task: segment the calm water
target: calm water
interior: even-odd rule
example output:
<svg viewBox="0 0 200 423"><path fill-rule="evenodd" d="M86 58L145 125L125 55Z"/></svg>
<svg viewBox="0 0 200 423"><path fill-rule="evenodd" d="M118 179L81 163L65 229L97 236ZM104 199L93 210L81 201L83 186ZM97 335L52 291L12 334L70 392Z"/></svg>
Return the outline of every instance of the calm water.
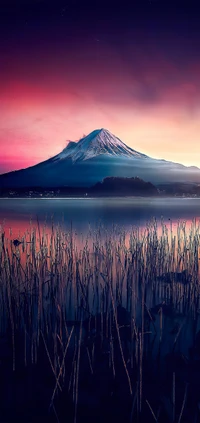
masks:
<svg viewBox="0 0 200 423"><path fill-rule="evenodd" d="M145 391L154 392L155 383L170 389L167 400L171 401L172 380L176 380L176 392L185 387L187 379L190 391L188 397L193 398L195 392L199 392L199 385L191 383L199 373L199 354L195 346L200 336L200 301L199 288L200 274L199 270L200 248L200 199L144 199L127 198L122 199L48 199L0 200L0 333L5 337L13 315L7 299L11 297L14 311L13 328L20 332L20 360L26 358L26 362L32 363L39 353L37 341L41 332L48 345L47 350L54 352L54 367L60 368L60 364L63 358L59 344L67 345L66 333L74 330L71 345L71 357L75 358L78 353L77 344L81 345L81 357L87 357L85 345L88 352L92 341L91 358L94 350L94 368L105 374L111 367L112 358L117 376L121 383L121 374L118 370L119 357L117 360L118 342L112 321L112 314L119 304L125 307L118 314L120 333L128 371L132 375L135 368L139 375L138 352L142 348L143 357L149 358L149 364L145 358L142 369L144 376L152 366L152 387L144 380ZM15 248L11 240L16 236L25 240ZM181 411L184 394L183 390L178 403L176 395L176 408ZM93 322L100 322L91 333L90 316L96 316ZM152 222L143 238L143 228L155 217L158 225ZM81 319L84 321L83 330L73 325ZM89 367L80 359L81 373ZM192 409L200 403L198 397L194 405L187 404L188 409ZM180 279L185 271L189 276L188 281ZM64 372L65 386L69 384L68 374ZM113 225L125 228L113 231ZM7 236L1 237L1 225ZM68 366L72 366L72 374L74 366L68 358ZM101 230L100 224L111 230ZM13 357L7 368L11 369ZM135 386L134 375L130 381ZM62 224L60 229L56 227L56 223ZM99 344L100 335L104 341ZM28 386L32 386L32 377ZM51 225L52 217L55 225ZM4 378L2 391L4 392ZM155 399L158 394L156 389Z"/></svg>
<svg viewBox="0 0 200 423"><path fill-rule="evenodd" d="M48 320L52 306L49 301L51 291L46 283L50 280L52 285L57 284L56 271L60 278L58 287L65 287L59 293L60 306L66 309L67 318L73 320L85 301L81 294L79 283L76 278L76 267L70 268L71 253L75 264L79 263L81 286L87 287L87 301L85 307L89 307L90 314L94 315L106 307L106 300L112 308L108 287L105 277L109 271L112 276L116 293L121 299L122 305L131 310L139 323L141 319L141 279L138 275L138 268L142 269L145 289L145 300L148 310L163 302L175 304L176 314L171 317L167 315L163 317L163 354L172 350L177 333L176 328L182 328L177 343L183 353L188 354L188 348L192 346L194 334L194 315L196 320L196 332L200 329L199 298L196 294L195 288L199 271L200 245L195 234L196 230L195 219L198 226L198 235L200 220L200 199L168 198L163 199L143 198L105 199L98 199L10 199L0 200L0 223L9 235L9 228L12 228L12 237L25 233L30 226L30 220L37 226L37 219L41 224L46 221L44 244L41 249L39 239L35 242L36 250L32 255L32 244L28 242L15 249L10 242L6 242L13 269L17 269L17 275L23 279L27 272L30 281L34 280L35 273L39 274L44 277L45 284L43 305ZM135 226L143 229L153 218L157 218L158 228L162 218L168 229L173 226L176 243L172 239L171 231L163 233L160 224L160 235L158 252L154 253L154 237L145 242L140 256L131 262L134 251L134 238L132 251L127 253L120 234L116 233L116 239L113 238L109 247L95 230L90 237L91 245L85 244L85 236L88 232L89 228L94 229L102 224L107 228L117 225L126 229L127 239ZM63 241L59 237L60 247L57 251L51 250L51 222L52 216L55 223L59 223L67 229L73 226L73 252L70 252L70 237L66 238L64 230ZM168 282L158 279L158 274L162 275L169 272L181 272L187 270L192 277L192 284L179 282L175 283ZM188 229L192 228L192 237L187 235L187 241L177 249L178 221L186 221ZM157 334L154 349L156 355L160 344L160 318L157 314L155 325ZM35 316L38 316L38 302L36 298L35 309ZM20 271L15 257L21 258ZM98 255L92 245L93 240L98 248ZM190 313L190 317L185 324L186 315ZM30 231L25 239L30 241ZM110 266L107 270L107 256ZM185 241L184 230L181 235ZM46 271L44 275L43 258ZM155 335L153 328L152 333L153 340ZM148 265L148 273L146 269L146 261ZM41 319L41 325L45 324ZM109 250L111 254L109 259Z"/></svg>
<svg viewBox="0 0 200 423"><path fill-rule="evenodd" d="M145 226L147 222L153 218L157 218L158 224L162 216L166 224L170 219L174 225L180 220L186 220L188 224L195 218L200 220L200 199L176 198L164 198L160 199L150 198L125 198L121 199L117 198L107 198L89 199L0 199L0 224L3 224L5 229L12 228L13 233L26 230L31 218L34 223L38 218L41 223L46 219L50 224L52 216L55 223L61 222L67 227L72 223L74 229L83 231L88 229L90 224L92 228L98 226L100 223L108 227L114 224L125 227L127 230L133 226Z"/></svg>

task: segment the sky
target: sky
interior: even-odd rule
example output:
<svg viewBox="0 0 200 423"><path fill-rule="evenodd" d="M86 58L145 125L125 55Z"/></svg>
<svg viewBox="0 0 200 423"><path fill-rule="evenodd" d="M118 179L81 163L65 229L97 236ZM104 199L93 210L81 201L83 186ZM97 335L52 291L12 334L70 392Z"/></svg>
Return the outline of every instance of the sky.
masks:
<svg viewBox="0 0 200 423"><path fill-rule="evenodd" d="M66 146L68 140L77 140L95 129L105 127L132 148L153 157L200 167L200 31L198 3L194 1L136 0L119 2L99 0L68 0L1 0L0 23L0 173L30 166L56 155Z"/></svg>

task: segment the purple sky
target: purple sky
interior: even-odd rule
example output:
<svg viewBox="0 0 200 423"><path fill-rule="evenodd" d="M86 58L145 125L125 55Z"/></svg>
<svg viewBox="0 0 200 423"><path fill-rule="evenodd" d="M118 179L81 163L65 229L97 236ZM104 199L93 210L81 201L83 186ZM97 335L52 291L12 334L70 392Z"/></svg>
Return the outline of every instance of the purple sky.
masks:
<svg viewBox="0 0 200 423"><path fill-rule="evenodd" d="M38 163L60 152L65 146L67 140L76 140L95 129L103 127L108 129L131 147L153 157L167 159L189 165L200 166L199 140L200 136L200 36L199 21L200 15L195 2L169 2L154 0L132 2L132 6L124 0L118 7L114 2L75 2L35 0L31 2L7 0L3 3L0 24L0 173Z"/></svg>

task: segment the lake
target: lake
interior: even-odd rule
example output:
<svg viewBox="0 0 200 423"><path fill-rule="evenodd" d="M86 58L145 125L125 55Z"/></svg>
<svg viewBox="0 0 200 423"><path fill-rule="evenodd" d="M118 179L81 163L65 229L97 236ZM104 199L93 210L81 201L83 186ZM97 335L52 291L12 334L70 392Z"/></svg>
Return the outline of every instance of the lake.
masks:
<svg viewBox="0 0 200 423"><path fill-rule="evenodd" d="M99 422L105 420L108 403L117 415L120 412L120 403L128 415L124 418L124 413L119 421L155 421L147 401L160 417L160 422L182 421L179 418L184 403L184 422L196 421L199 399L197 393L200 392L199 363L200 363L200 290L199 290L199 258L200 258L200 198L0 199L0 365L3 376L0 383L2 402L6 404L5 415L7 416L9 409L16 409L22 398L29 422L30 403L33 410L37 409L36 398L40 397L45 417L52 393L58 391L54 405L62 418L60 421L73 421L74 403L79 411L78 423L83 421L98 421ZM168 413L174 412L171 405L171 392L176 390L177 419L166 419ZM16 246L12 241L17 238L22 242ZM100 398L105 398L105 404L98 403ZM101 410L103 413L99 421L96 419ZM5 396L12 385L12 394ZM82 414L85 409L85 420L82 420ZM53 405L51 404L52 416L54 417Z"/></svg>
<svg viewBox="0 0 200 423"><path fill-rule="evenodd" d="M198 258L200 254L199 239L200 235L200 199L176 198L114 198L82 199L0 199L0 220L1 228L5 233L6 244L10 255L14 254L11 240L15 238L26 241L15 250L24 269L27 265L27 261L39 271L42 261L46 259L47 272L52 272L51 261L55 264L58 260L56 256L60 255L61 266L58 273L62 275L64 266L68 266L70 260L81 261L82 272L87 272L87 265L93 270L97 264L97 257L99 253L98 265L102 272L106 273L106 254L113 255L113 260L110 264L113 280L117 285L124 271L127 281L129 276L129 267L134 249L140 249L140 258L137 259L139 267L148 267L151 261L151 273L155 279L166 272L185 272L192 273L196 281L199 276ZM146 300L149 308L169 296L162 284L158 281L155 295L153 299L151 283L146 289ZM127 287L121 288L122 304L126 306ZM88 299L96 307L97 303L93 292L90 288ZM117 256L119 255L126 269L120 269ZM72 278L76 287L76 273L74 267ZM73 302L68 317L74 315L74 307ZM83 260L88 253L88 264ZM154 266L158 270L155 277ZM179 284L181 294L183 285ZM183 304L180 300L181 312ZM155 258L154 247L157 252ZM129 264L125 265L128 258ZM71 251L69 246L73 244ZM64 255L69 247L67 255ZM196 252L194 259L194 248ZM68 294L65 299L68 301Z"/></svg>
<svg viewBox="0 0 200 423"><path fill-rule="evenodd" d="M95 227L101 224L109 227L115 224L122 226L128 229L135 225L143 227L149 221L153 218L157 218L158 224L162 216L166 224L170 219L175 225L180 220L186 220L188 224L196 217L197 221L200 217L200 199L192 198L163 198L159 199L155 198L100 198L96 199L88 198L78 199L0 199L0 224L4 224L5 229L11 227L13 230L13 234L26 230L31 220L36 223L37 216L41 224L46 219L50 224L52 216L55 223L63 223L66 227L70 226L72 221L74 229L80 230L86 232L90 226Z"/></svg>

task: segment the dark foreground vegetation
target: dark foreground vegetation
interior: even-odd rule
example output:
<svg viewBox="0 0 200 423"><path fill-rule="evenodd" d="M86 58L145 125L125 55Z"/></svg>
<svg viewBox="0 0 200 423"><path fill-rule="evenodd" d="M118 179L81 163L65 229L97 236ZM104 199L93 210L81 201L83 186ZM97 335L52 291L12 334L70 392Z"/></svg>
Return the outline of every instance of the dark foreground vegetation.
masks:
<svg viewBox="0 0 200 423"><path fill-rule="evenodd" d="M123 229L116 227L109 231L101 226L82 240L71 228L67 231L59 227L43 227L29 228L19 241L13 243L12 235L5 234L3 227L0 236L0 422L65 422L72 423L93 422L100 423L104 421L121 422L195 423L200 421L200 351L199 256L199 227L196 222L186 231L186 222L180 222L174 234L171 224L167 227L162 221L159 227L154 219L142 232L136 227L127 235Z"/></svg>

